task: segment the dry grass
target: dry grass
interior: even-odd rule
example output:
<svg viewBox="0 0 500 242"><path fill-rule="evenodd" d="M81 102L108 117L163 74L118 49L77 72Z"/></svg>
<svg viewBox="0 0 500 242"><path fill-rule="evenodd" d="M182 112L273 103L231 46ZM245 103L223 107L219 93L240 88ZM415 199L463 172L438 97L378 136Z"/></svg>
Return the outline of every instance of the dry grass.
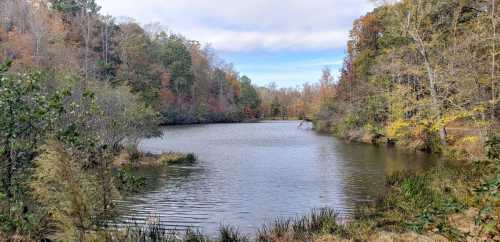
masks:
<svg viewBox="0 0 500 242"><path fill-rule="evenodd" d="M195 155L190 153L186 154L180 153L171 152L169 153L165 153L160 155L158 159L157 159L159 163L163 165L167 165L185 163L192 163L196 161L196 159Z"/></svg>
<svg viewBox="0 0 500 242"><path fill-rule="evenodd" d="M195 162L197 158L194 154L190 153L186 154L177 152L170 152L159 154L160 155L139 152L137 159L132 159L131 153L124 148L116 157L113 162L115 167L122 167L131 165L134 166L160 166L176 164L187 164Z"/></svg>

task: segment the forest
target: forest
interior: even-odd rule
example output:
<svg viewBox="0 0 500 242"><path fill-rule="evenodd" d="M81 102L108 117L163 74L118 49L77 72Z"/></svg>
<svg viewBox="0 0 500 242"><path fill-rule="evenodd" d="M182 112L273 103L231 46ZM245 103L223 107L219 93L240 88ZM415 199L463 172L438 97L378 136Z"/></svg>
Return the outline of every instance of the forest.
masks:
<svg viewBox="0 0 500 242"><path fill-rule="evenodd" d="M2 2L2 19L0 32L2 49L1 59L12 61L11 72L33 69L44 72L48 79L60 80L72 79L84 86L96 85L105 86L116 89L125 88L147 106L159 113L159 122L163 124L173 124L215 122L229 122L253 119L259 116L259 101L249 78L238 74L232 66L219 59L210 47L204 47L198 42L168 31L158 24L140 25L132 20L125 20L119 23L113 17L99 15L99 8L94 1L15 1L7 0Z"/></svg>
<svg viewBox="0 0 500 242"><path fill-rule="evenodd" d="M314 114L317 129L350 139L371 143L390 143L405 148L430 152L446 153L456 159L469 160L483 157L483 148L486 141L498 131L499 112L498 67L500 62L497 57L500 41L498 35L499 3L494 1L461 1L403 1L399 3L383 5L355 21L347 44L348 48L339 80L329 85L332 89L320 103L319 111Z"/></svg>
<svg viewBox="0 0 500 242"><path fill-rule="evenodd" d="M304 120L302 119L312 120L315 115L320 112L320 107L329 100L326 99L333 97L334 89L334 77L330 68L325 66L322 71L322 75L317 83L306 83L299 87L284 87L278 88L274 82L265 87L258 87L257 89L261 102L260 108L262 117L265 119L295 119Z"/></svg>
<svg viewBox="0 0 500 242"><path fill-rule="evenodd" d="M484 225L483 238L498 239L499 152L499 65L500 39L498 35L500 0L408 0L378 3L379 7L356 20L350 32L345 59L338 78L326 66L318 82L294 88L279 88L273 83L266 87L255 86L250 79L219 58L214 50L197 41L169 31L159 24L140 25L132 20L120 20L100 14L100 8L94 0L1 0L0 5L0 216L0 241L179 241L177 237L168 237L157 229L116 231L106 227L115 215L114 198L126 195L121 183L135 182L136 178L126 173L116 174L114 160L125 151L132 158L142 156L134 145L142 138L160 136L160 125L238 122L250 122L266 119L312 119L315 130L358 142L394 146L403 149L440 154L450 160L485 162L450 171L441 180L430 174L424 176L397 174L388 178L391 193L374 208L358 216L353 223L340 224L329 210L314 211L309 217L263 228L256 239L261 241L338 241L321 239L318 235L365 241L376 230L428 232L438 230L453 241L465 241L444 223L443 216L470 207L480 207L481 211L476 220ZM219 241L249 241L230 228L222 228ZM187 231L186 241L210 241L206 236ZM456 178L458 186L449 188L449 181ZM417 221L409 229L406 220ZM424 215L433 217L423 222Z"/></svg>
<svg viewBox="0 0 500 242"><path fill-rule="evenodd" d="M309 117L314 120L317 131L329 133L354 141L394 144L406 149L449 154L457 159L469 160L482 157L485 142L498 131L499 111L498 69L499 61L497 55L500 49L498 33L498 1L405 1L393 4L382 2L379 7L354 22L347 45L347 53L337 81L326 66L318 83L307 84L299 88L278 88L274 85L259 88L262 104L262 112L265 117L300 118Z"/></svg>

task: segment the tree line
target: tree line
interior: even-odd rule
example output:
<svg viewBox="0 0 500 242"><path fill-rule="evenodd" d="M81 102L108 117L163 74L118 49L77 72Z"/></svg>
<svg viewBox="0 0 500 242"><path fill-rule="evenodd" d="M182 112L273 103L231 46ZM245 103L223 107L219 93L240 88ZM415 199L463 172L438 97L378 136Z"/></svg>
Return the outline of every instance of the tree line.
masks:
<svg viewBox="0 0 500 242"><path fill-rule="evenodd" d="M379 1L379 7L354 22L347 45L347 52L339 80L332 85L333 95L321 101L320 110L314 115L317 129L352 139L378 143L391 143L413 149L434 152L445 152L457 158L469 159L483 153L482 148L488 137L498 132L499 109L498 100L498 57L500 40L497 33L499 21L499 2L492 0L473 1L469 0L448 1L444 0L405 0L395 2Z"/></svg>
<svg viewBox="0 0 500 242"><path fill-rule="evenodd" d="M218 122L231 122L257 118L259 114L259 100L249 78L239 74L232 66L219 59L210 47L204 47L197 41L187 39L181 35L169 32L158 24L140 25L132 20L125 20L118 23L113 17L99 14L99 6L92 0L6 0L1 3L1 25L0 32L2 51L0 59L13 59L12 71L16 71L28 68L37 68L49 73L56 79L70 75L80 76L82 87L92 82L99 82L113 87L122 86L128 87L131 93L139 95L144 103L160 114L160 121L164 124Z"/></svg>
<svg viewBox="0 0 500 242"><path fill-rule="evenodd" d="M489 137L497 134L499 117L498 58L500 39L497 35L500 15L499 1L491 0L474 1L470 0L449 1L445 0L406 0L402 1L374 1L378 8L354 21L347 44L347 52L338 79L333 77L329 68L325 67L319 82L295 88L277 88L274 84L259 88L262 115L267 118L312 118L318 131L331 133L348 139L372 143L387 143L414 150L445 153L457 159L468 159L480 157L484 154L483 148Z"/></svg>
<svg viewBox="0 0 500 242"><path fill-rule="evenodd" d="M334 77L329 67L325 67L322 71L322 75L318 82L314 83L305 83L301 86L293 87L284 87L278 88L276 83L271 83L267 86L257 88L261 102L260 108L262 117L265 119L308 119L312 119L319 111L322 103L333 97L334 89Z"/></svg>

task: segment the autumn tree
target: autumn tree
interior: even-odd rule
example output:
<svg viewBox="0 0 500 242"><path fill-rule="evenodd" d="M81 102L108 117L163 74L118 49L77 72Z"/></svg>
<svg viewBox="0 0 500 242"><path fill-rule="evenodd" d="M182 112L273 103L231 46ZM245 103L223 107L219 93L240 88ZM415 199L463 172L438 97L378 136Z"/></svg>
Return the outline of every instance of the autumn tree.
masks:
<svg viewBox="0 0 500 242"><path fill-rule="evenodd" d="M459 1L408 0L386 2L371 12L355 21L347 45L347 55L340 73L339 81L335 84L333 97L321 101L320 109L316 113L317 126L321 129L354 139L362 139L368 142L387 139L413 149L420 149L439 152L456 146L468 139L475 140L474 147L481 147L489 130L497 124L495 106L497 96L495 71L498 64L494 49L498 48L495 41L497 20L494 4L498 8L496 1ZM467 126L463 129L476 131L477 136L465 137L455 131L457 125Z"/></svg>
<svg viewBox="0 0 500 242"><path fill-rule="evenodd" d="M240 105L243 110L244 114L249 118L255 118L259 117L259 108L261 100L260 99L258 95L256 90L252 84L250 79L246 76L242 76L240 80L241 86L241 95L238 100L239 105Z"/></svg>

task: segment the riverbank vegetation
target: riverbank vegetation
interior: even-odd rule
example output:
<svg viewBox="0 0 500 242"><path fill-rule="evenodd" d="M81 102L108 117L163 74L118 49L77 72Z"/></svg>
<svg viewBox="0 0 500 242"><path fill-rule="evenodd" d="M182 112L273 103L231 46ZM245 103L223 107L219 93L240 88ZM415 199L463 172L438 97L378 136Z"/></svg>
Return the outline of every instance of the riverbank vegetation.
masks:
<svg viewBox="0 0 500 242"><path fill-rule="evenodd" d="M500 187L500 164L498 159L473 163L465 166L440 166L419 174L404 172L388 176L386 180L386 193L374 202L359 208L354 217L346 221L339 220L333 211L326 209L314 211L308 216L295 220L278 220L261 230L257 237L259 241L498 241L500 238L498 233L500 217L498 191Z"/></svg>
<svg viewBox="0 0 500 242"><path fill-rule="evenodd" d="M391 143L407 149L444 153L455 159L468 160L482 158L484 144L490 135L494 135L498 127L499 108L498 103L498 68L500 60L496 57L500 50L498 33L500 5L499 1L416 1L408 0L382 4L372 12L356 20L350 34L347 53L338 83L330 85L333 89L332 96L321 102L320 110L315 115L315 125L318 130L355 140L372 143Z"/></svg>

